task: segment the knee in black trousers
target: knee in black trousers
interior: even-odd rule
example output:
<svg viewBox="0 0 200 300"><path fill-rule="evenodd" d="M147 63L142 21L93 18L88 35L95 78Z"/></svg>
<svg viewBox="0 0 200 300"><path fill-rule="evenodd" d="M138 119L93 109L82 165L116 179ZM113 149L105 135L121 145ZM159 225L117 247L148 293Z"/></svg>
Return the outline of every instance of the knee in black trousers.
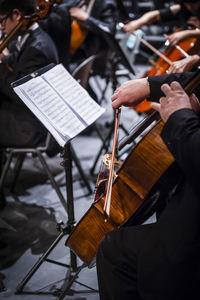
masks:
<svg viewBox="0 0 200 300"><path fill-rule="evenodd" d="M120 300L124 299L129 300L140 300L137 290L137 261L136 256L133 255L131 261L127 260L127 258L124 243L124 234L127 228L120 228L109 233L103 238L99 247L97 255L97 271L99 287L100 299L103 300Z"/></svg>

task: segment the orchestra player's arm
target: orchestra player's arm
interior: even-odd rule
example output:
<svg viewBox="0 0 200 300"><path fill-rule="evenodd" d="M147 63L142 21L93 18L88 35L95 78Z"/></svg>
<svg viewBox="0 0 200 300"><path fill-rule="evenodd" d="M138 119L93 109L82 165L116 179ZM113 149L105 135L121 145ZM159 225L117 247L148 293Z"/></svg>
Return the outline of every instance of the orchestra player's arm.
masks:
<svg viewBox="0 0 200 300"><path fill-rule="evenodd" d="M168 9L158 10L156 10L150 11L146 13L139 18L135 20L131 21L125 25L124 26L123 28L125 32L131 33L136 30L140 28L144 25L159 21L162 19L162 15L165 15L165 19L167 17L173 18L180 10L181 8L182 7L178 4L170 6Z"/></svg>
<svg viewBox="0 0 200 300"><path fill-rule="evenodd" d="M149 101L153 101L158 102L160 98L164 95L161 90L161 85L164 83L170 84L173 81L179 81L184 87L185 82L193 76L194 72L186 72L184 73L174 73L169 75L153 76L149 76L148 78L144 78L132 80L130 80L122 84L114 93L111 98L112 102L112 106L114 109L118 108L122 106L132 107L138 104L146 98ZM194 91L198 98L200 98L200 86L194 90Z"/></svg>
<svg viewBox="0 0 200 300"><path fill-rule="evenodd" d="M193 55L191 55L185 58L172 63L168 70L168 74L175 73L188 72L200 65L200 56L197 54Z"/></svg>
<svg viewBox="0 0 200 300"><path fill-rule="evenodd" d="M98 27L100 26L104 28L108 28L109 32L115 34L117 16L116 15L116 3L113 1L106 1L104 5L97 7L96 8L94 3L94 8L89 16L88 12L84 12L82 8L74 7L70 8L69 12L71 17L81 22L86 30L98 33ZM94 14L93 15L93 11L97 9L99 9L98 14L97 14L96 10ZM95 16L98 15L98 17Z"/></svg>
<svg viewBox="0 0 200 300"><path fill-rule="evenodd" d="M199 29L195 30L196 29L192 29L190 30L184 30L175 32L169 35L166 35L167 40L169 41L171 46L175 46L176 45L180 42L188 38L197 38L199 41L200 37L200 31Z"/></svg>

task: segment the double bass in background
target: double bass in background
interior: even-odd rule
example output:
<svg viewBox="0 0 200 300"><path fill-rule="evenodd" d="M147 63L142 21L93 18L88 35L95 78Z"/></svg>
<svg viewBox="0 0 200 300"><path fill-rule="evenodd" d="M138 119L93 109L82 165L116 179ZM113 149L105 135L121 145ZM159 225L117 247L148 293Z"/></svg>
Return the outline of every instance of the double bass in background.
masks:
<svg viewBox="0 0 200 300"><path fill-rule="evenodd" d="M70 54L73 55L83 42L87 34L87 31L81 26L81 22L74 19L75 20L72 20L71 28L70 47ZM82 8L89 16L90 14L94 4L95 0L82 0L77 7L80 8Z"/></svg>

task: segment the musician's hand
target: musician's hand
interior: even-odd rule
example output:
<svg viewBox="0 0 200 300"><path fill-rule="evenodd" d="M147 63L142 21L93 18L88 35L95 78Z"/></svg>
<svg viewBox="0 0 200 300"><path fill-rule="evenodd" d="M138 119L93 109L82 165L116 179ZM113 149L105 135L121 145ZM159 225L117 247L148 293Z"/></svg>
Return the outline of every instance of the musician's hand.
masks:
<svg viewBox="0 0 200 300"><path fill-rule="evenodd" d="M150 23L156 21L158 21L160 17L159 16L159 10L153 10L155 11L150 11L145 13L139 18L135 20L131 21L125 25L124 26L123 28L125 32L131 33L136 30L141 28L142 26Z"/></svg>
<svg viewBox="0 0 200 300"><path fill-rule="evenodd" d="M143 100L150 95L150 90L148 82L146 78L140 78L142 79L130 80L124 83L118 88L116 90L114 93L111 98L112 102L112 106L114 109L118 108L123 105L124 106L134 106L141 102Z"/></svg>
<svg viewBox="0 0 200 300"><path fill-rule="evenodd" d="M80 8L76 7L72 7L74 8L70 8L69 13L70 11L70 16L75 19L79 21L85 22L88 19L89 15L88 13L84 11Z"/></svg>
<svg viewBox="0 0 200 300"><path fill-rule="evenodd" d="M136 30L142 27L143 25L143 24L140 19L135 20L131 21L123 26L123 30L126 32L131 34L132 33Z"/></svg>
<svg viewBox="0 0 200 300"><path fill-rule="evenodd" d="M170 35L166 36L167 40L169 41L171 46L174 46L178 44L178 43L191 36L191 31L187 30L183 30L183 31L176 32Z"/></svg>
<svg viewBox="0 0 200 300"><path fill-rule="evenodd" d="M200 56L198 55L191 55L193 56L189 56L183 59L172 63L170 67L167 72L168 74L173 73L178 73L191 71L192 69L200 64Z"/></svg>
<svg viewBox="0 0 200 300"><path fill-rule="evenodd" d="M0 61L1 61L3 57L9 55L10 53L8 49L6 48L5 48L0 55Z"/></svg>
<svg viewBox="0 0 200 300"><path fill-rule="evenodd" d="M176 82L172 82L170 85L166 84L161 85L161 89L165 95L165 97L161 97L159 101L161 103L152 103L151 106L154 109L159 112L161 117L164 122L166 122L170 116L170 115L179 110L185 108L193 109L196 113L199 113L200 109L200 105L198 100L196 96L193 94L189 97L185 92L180 83Z"/></svg>

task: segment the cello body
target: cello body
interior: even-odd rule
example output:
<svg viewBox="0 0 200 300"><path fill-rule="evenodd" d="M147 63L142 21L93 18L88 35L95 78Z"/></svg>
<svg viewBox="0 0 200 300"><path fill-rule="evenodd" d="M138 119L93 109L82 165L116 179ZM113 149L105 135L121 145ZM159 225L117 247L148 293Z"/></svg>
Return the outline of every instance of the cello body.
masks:
<svg viewBox="0 0 200 300"><path fill-rule="evenodd" d="M69 51L72 56L81 45L85 39L87 34L87 30L82 27L84 26L81 26L81 22L79 22L75 20L73 20L71 26L70 46L70 47ZM82 6L83 10L85 6L85 11L90 15L91 12L94 4L95 2L95 0L82 0L77 7L81 8Z"/></svg>
<svg viewBox="0 0 200 300"><path fill-rule="evenodd" d="M97 193L94 201L90 208L76 225L67 239L66 244L86 265L91 266L95 258L101 240L105 234L125 224L130 218L134 218L134 216L143 205L148 201L148 197L155 184L159 181L160 178L172 163L174 159L161 139L160 135L163 125L162 121L159 121L142 139L130 153L118 171L117 176L113 184L112 190L110 216L105 221L105 216L103 208L104 205L105 195L104 191Z"/></svg>
<svg viewBox="0 0 200 300"><path fill-rule="evenodd" d="M79 25L77 21L74 20L72 23L71 28L70 46L70 54L74 54L76 51L80 46L83 42L87 34L87 32L84 28Z"/></svg>

